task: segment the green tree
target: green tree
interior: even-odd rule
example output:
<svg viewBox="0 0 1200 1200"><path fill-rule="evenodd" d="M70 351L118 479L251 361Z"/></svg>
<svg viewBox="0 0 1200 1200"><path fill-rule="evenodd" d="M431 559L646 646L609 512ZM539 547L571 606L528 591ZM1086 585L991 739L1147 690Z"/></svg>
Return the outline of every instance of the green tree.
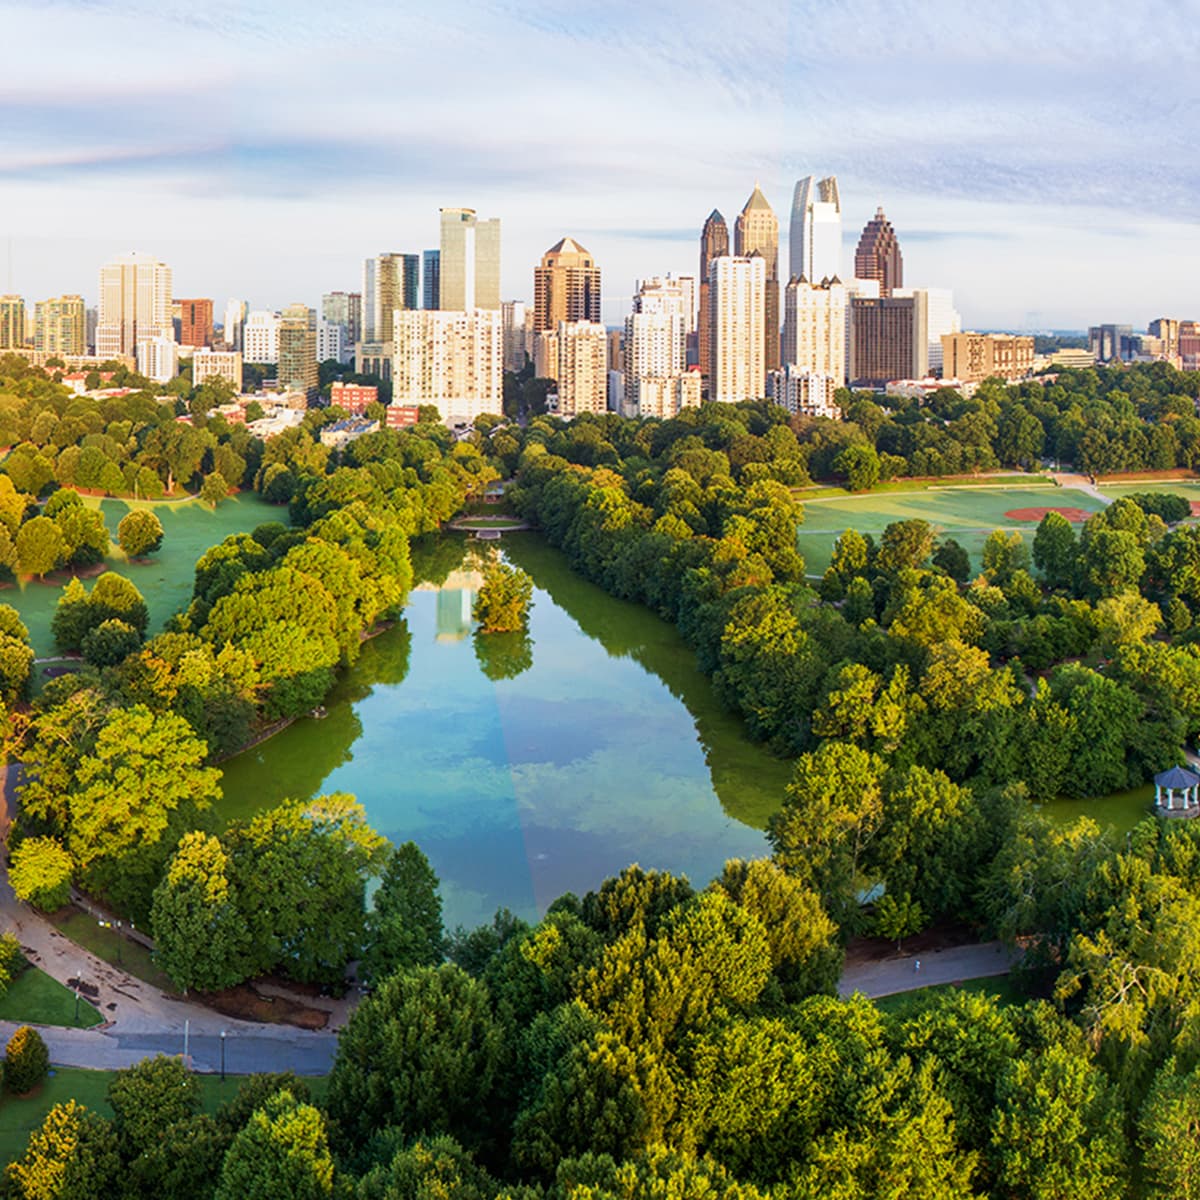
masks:
<svg viewBox="0 0 1200 1200"><path fill-rule="evenodd" d="M970 576L970 561L966 550L953 538L946 538L940 541L932 557L932 564L958 583L964 583Z"/></svg>
<svg viewBox="0 0 1200 1200"><path fill-rule="evenodd" d="M58 598L52 620L51 629L57 647L63 651L78 650L84 637L92 626L91 615L86 591L78 578L72 577Z"/></svg>
<svg viewBox="0 0 1200 1200"><path fill-rule="evenodd" d="M880 898L875 907L874 928L878 936L896 941L898 952L902 947L903 939L920 931L926 922L925 914L920 904L907 893L896 896L889 892Z"/></svg>
<svg viewBox="0 0 1200 1200"><path fill-rule="evenodd" d="M472 613L473 619L479 622L483 633L508 633L522 630L526 627L532 594L532 580L528 574L497 559L489 563L484 570L484 579L476 597Z"/></svg>
<svg viewBox="0 0 1200 1200"><path fill-rule="evenodd" d="M397 970L436 965L444 957L444 936L437 876L416 844L410 841L392 850L373 900L373 909L367 920L367 935L363 963L365 977L372 981L382 980Z"/></svg>
<svg viewBox="0 0 1200 1200"><path fill-rule="evenodd" d="M123 552L131 559L143 557L155 553L161 548L164 532L159 518L149 509L133 509L122 518L118 526L118 542Z"/></svg>
<svg viewBox="0 0 1200 1200"><path fill-rule="evenodd" d="M117 619L133 627L141 636L145 635L149 620L148 609L142 596L134 584L124 577L112 571L106 571L97 580L88 598L89 624L93 627L109 619Z"/></svg>
<svg viewBox="0 0 1200 1200"><path fill-rule="evenodd" d="M994 530L985 541L982 554L983 570L989 581L1003 588L1017 571L1025 571L1029 564L1029 552L1019 531Z"/></svg>
<svg viewBox="0 0 1200 1200"><path fill-rule="evenodd" d="M1143 1167L1149 1186L1146 1194L1156 1200L1196 1200L1200 1195L1200 1072L1181 1073L1173 1057L1157 1073L1138 1120L1139 1139L1143 1152Z"/></svg>
<svg viewBox="0 0 1200 1200"><path fill-rule="evenodd" d="M880 459L874 447L864 444L854 444L845 448L834 460L833 469L839 474L845 477L850 490L856 492L869 491L880 480Z"/></svg>
<svg viewBox="0 0 1200 1200"><path fill-rule="evenodd" d="M128 1161L148 1150L165 1137L169 1137L172 1127L198 1114L202 1105L197 1077L188 1070L181 1058L159 1055L118 1072L108 1087L107 1098L113 1113L113 1123L123 1157Z"/></svg>
<svg viewBox="0 0 1200 1200"><path fill-rule="evenodd" d="M215 1196L215 1200L314 1200L322 1200L334 1194L334 1164L329 1150L324 1120L319 1110L309 1105L297 1102L290 1092L283 1091L269 1099L263 1109L255 1112L244 1129L237 1134L227 1152Z"/></svg>
<svg viewBox="0 0 1200 1200"><path fill-rule="evenodd" d="M13 852L9 872L9 880L17 897L46 912L53 912L68 902L74 871L74 862L57 837L26 837Z"/></svg>
<svg viewBox="0 0 1200 1200"><path fill-rule="evenodd" d="M49 572L66 563L68 553L67 544L58 525L49 518L40 515L22 525L16 537L16 548L21 570L42 578Z"/></svg>
<svg viewBox="0 0 1200 1200"><path fill-rule="evenodd" d="M7 1167L7 1184L16 1200L116 1200L122 1193L120 1186L121 1165L115 1134L110 1123L71 1100L52 1108L39 1128L31 1135L24 1155Z"/></svg>
<svg viewBox="0 0 1200 1200"><path fill-rule="evenodd" d="M1079 550L1075 534L1070 524L1062 514L1052 511L1042 517L1033 541L1032 561L1051 588L1070 588L1074 581Z"/></svg>
<svg viewBox="0 0 1200 1200"><path fill-rule="evenodd" d="M229 492L229 485L223 476L217 470L205 475L199 494L200 502L209 504L213 509L226 498Z"/></svg>
<svg viewBox="0 0 1200 1200"><path fill-rule="evenodd" d="M1158 606L1145 599L1136 591L1130 590L1100 600L1095 607L1095 616L1099 643L1106 654L1113 654L1120 646L1144 642L1154 635L1162 625L1162 615Z"/></svg>
<svg viewBox="0 0 1200 1200"><path fill-rule="evenodd" d="M139 649L142 643L142 637L135 628L123 620L108 619L93 627L84 635L80 648L85 661L96 667L115 666Z"/></svg>
<svg viewBox="0 0 1200 1200"><path fill-rule="evenodd" d="M14 1032L7 1043L4 1073L4 1082L7 1089L17 1095L27 1094L44 1081L47 1075L50 1063L48 1050L40 1034L30 1026L22 1025Z"/></svg>

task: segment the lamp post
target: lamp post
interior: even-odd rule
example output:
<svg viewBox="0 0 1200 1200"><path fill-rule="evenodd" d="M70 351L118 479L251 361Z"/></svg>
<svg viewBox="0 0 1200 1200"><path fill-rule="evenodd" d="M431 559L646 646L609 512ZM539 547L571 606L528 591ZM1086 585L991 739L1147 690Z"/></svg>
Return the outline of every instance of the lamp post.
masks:
<svg viewBox="0 0 1200 1200"><path fill-rule="evenodd" d="M223 1028L220 1033L220 1041L221 1063L220 1070L222 1083L224 1083L226 1075L225 1066L226 1031Z"/></svg>
<svg viewBox="0 0 1200 1200"><path fill-rule="evenodd" d="M121 943L123 936L123 922L119 920L116 922L117 936L117 960L118 964L123 964Z"/></svg>

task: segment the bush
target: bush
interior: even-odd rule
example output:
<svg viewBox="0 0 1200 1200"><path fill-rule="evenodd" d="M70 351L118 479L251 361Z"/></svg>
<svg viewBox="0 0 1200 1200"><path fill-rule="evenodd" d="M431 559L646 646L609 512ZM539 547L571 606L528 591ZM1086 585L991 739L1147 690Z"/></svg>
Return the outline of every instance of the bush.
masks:
<svg viewBox="0 0 1200 1200"><path fill-rule="evenodd" d="M163 528L158 518L154 513L147 510L138 509L129 512L118 524L118 541L121 548L129 558L138 558L157 552L161 547L163 536Z"/></svg>
<svg viewBox="0 0 1200 1200"><path fill-rule="evenodd" d="M57 839L50 837L35 837L24 840L13 853L9 876L15 895L43 911L54 911L63 906L69 898L74 869L73 858Z"/></svg>
<svg viewBox="0 0 1200 1200"><path fill-rule="evenodd" d="M5 1082L10 1092L19 1095L28 1094L46 1078L49 1067L49 1056L45 1043L37 1031L27 1025L15 1030L6 1047Z"/></svg>
<svg viewBox="0 0 1200 1200"><path fill-rule="evenodd" d="M139 649L142 643L141 635L127 622L117 619L108 619L89 631L82 639L81 650L85 661L97 667L114 666Z"/></svg>
<svg viewBox="0 0 1200 1200"><path fill-rule="evenodd" d="M28 965L22 954L18 940L14 934L7 932L0 936L0 995L4 994L12 982Z"/></svg>

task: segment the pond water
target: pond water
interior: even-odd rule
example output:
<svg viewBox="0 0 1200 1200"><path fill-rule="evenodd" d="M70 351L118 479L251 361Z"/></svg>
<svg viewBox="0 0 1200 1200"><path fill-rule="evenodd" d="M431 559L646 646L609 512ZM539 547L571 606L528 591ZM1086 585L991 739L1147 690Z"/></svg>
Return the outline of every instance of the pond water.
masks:
<svg viewBox="0 0 1200 1200"><path fill-rule="evenodd" d="M327 717L304 720L225 764L222 817L239 817L284 799L341 791L357 794L373 826L394 842L417 841L441 879L446 926L487 922L500 905L531 919L567 890L582 894L632 862L682 873L703 887L730 857L760 856L767 850L762 828L781 800L791 766L748 740L740 722L723 709L676 630L641 607L614 599L571 572L563 557L531 533L505 537L503 557L529 572L535 585L528 641L517 635L478 637L470 618L481 545L451 536L414 551L419 583L398 626L371 641L327 702Z"/></svg>

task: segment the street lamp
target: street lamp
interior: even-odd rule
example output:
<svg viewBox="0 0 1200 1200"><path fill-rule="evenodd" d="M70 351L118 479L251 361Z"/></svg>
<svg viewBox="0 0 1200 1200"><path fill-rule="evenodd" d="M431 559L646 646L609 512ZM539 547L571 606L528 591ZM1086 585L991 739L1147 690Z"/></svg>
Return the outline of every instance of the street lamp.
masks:
<svg viewBox="0 0 1200 1200"><path fill-rule="evenodd" d="M221 1066L220 1069L222 1083L224 1083L226 1075L225 1068L225 1058L226 1032L223 1028L220 1033Z"/></svg>

